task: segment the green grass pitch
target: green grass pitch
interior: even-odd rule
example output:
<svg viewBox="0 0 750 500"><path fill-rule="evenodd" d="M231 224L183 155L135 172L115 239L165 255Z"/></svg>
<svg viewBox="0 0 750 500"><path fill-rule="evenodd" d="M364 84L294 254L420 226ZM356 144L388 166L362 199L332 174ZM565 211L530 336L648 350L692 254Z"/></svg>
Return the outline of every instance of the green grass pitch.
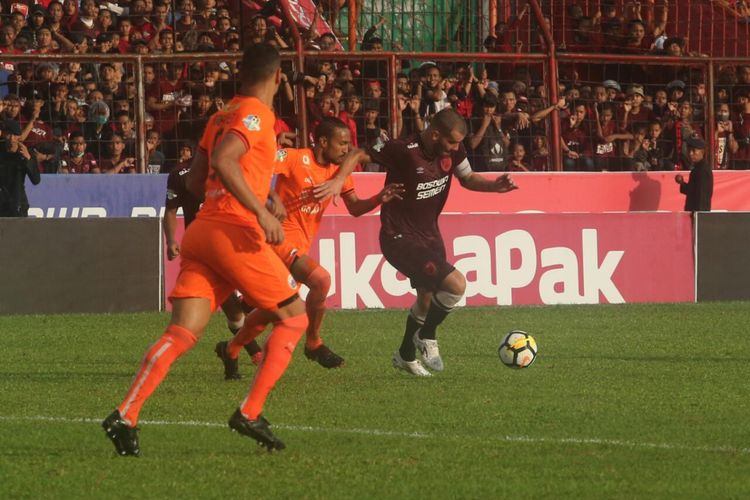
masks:
<svg viewBox="0 0 750 500"><path fill-rule="evenodd" d="M324 324L323 338L347 360L345 368L328 371L305 359L300 349L266 405L265 414L288 449L268 455L249 439L230 432L225 422L247 392L254 369L243 352L241 359L242 382L226 382L212 347L228 335L222 316L215 317L201 342L177 363L141 413L141 459L117 457L99 424L123 397L147 347L159 336L169 317L159 314L0 317L0 498L431 498L750 498L750 303L484 308L465 308L452 315L439 330L446 371L428 379L415 379L390 367L390 356L399 344L406 311L330 312ZM539 342L539 356L531 368L517 371L502 366L495 351L504 333L515 328L529 331Z"/></svg>

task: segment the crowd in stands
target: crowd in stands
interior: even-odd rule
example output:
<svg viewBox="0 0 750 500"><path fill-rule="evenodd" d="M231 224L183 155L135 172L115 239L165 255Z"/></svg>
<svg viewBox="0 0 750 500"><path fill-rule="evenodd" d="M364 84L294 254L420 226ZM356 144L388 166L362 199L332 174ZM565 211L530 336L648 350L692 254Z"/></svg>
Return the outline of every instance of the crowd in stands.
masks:
<svg viewBox="0 0 750 500"><path fill-rule="evenodd" d="M3 0L0 54L81 54L81 62L7 60L0 64L0 115L7 127L20 130L21 139L36 156L44 173L107 173L162 172L189 163L208 117L232 97L236 86L237 56L243 46L261 42L275 43L282 50L295 47L289 28L281 20L275 2L265 2L259 12L239 12L239 3L219 0L137 0L115 3L98 0L53 0L32 5ZM702 67L629 64L561 64L558 102L550 102L539 65L516 63L428 62L399 59L396 78L396 113L391 113L386 60L364 60L343 56L334 58L308 57L303 73L292 72L289 60L276 102L278 145L300 145L300 101L305 107L309 131L324 117L337 116L351 129L353 144L363 147L425 130L435 112L452 105L468 120L469 132L464 142L476 171L544 171L550 169L551 117L558 117L564 170L579 171L679 170L685 168L685 140L692 135L706 138L707 96ZM589 18L574 6L569 13L561 50L687 56L685 39L665 34L667 9L620 12L604 0L600 11ZM750 66L725 65L717 70L715 140L716 168L750 169ZM86 59L87 54L174 54L184 52L227 52L226 60L156 61L144 64L146 165L138 165L135 64ZM511 52L523 49L513 43L515 30L528 11L525 7L516 17L500 23L484 43L487 52ZM301 33L307 50L337 51L343 47L332 32L319 33L314 25ZM400 48L379 36L386 19L382 18L365 33L359 49L370 51ZM379 165L362 165L363 170L378 171ZM297 89L304 89L304 99L297 99Z"/></svg>

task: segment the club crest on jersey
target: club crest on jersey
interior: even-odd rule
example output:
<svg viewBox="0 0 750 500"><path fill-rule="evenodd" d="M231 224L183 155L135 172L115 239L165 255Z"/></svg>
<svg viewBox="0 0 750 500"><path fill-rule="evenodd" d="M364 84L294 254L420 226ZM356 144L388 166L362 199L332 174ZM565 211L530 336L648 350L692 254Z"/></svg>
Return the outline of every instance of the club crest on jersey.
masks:
<svg viewBox="0 0 750 500"><path fill-rule="evenodd" d="M248 115L243 119L243 123L249 131L260 131L261 123L260 118L256 115Z"/></svg>
<svg viewBox="0 0 750 500"><path fill-rule="evenodd" d="M276 157L276 161L282 162L283 161L287 158L288 154L288 152L284 149L279 149L277 152Z"/></svg>
<svg viewBox="0 0 750 500"><path fill-rule="evenodd" d="M306 165L310 165L310 158L306 155L302 155L302 163Z"/></svg>
<svg viewBox="0 0 750 500"><path fill-rule="evenodd" d="M447 172L451 169L452 165L452 158L450 157L441 157L440 161L440 165L441 169L445 172Z"/></svg>

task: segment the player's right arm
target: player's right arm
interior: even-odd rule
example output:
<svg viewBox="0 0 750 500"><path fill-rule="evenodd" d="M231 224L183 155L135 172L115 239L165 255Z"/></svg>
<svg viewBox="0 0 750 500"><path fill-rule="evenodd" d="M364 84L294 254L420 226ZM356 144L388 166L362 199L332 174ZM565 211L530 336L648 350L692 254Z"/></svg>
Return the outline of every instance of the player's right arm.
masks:
<svg viewBox="0 0 750 500"><path fill-rule="evenodd" d="M208 174L208 159L205 151L202 147L198 147L196 154L192 161L190 170L186 175L185 185L189 193L199 201L203 201L205 196L205 185Z"/></svg>
<svg viewBox="0 0 750 500"><path fill-rule="evenodd" d="M364 149L353 149L347 153L339 167L337 174L328 181L321 184L315 187L313 192L317 201L321 202L328 198L339 194L347 177L353 172L358 164L371 162L370 156Z"/></svg>
<svg viewBox="0 0 750 500"><path fill-rule="evenodd" d="M342 198L349 213L354 217L358 217L367 213L373 210L382 204L387 203L395 199L402 200L402 196L405 191L403 184L399 183L393 183L386 185L378 194L366 199L359 199L353 189L342 194Z"/></svg>
<svg viewBox="0 0 750 500"><path fill-rule="evenodd" d="M177 212L181 205L182 201L179 195L180 191L178 187L179 180L179 174L178 169L174 169L168 177L165 203L164 224L164 233L167 245L167 256L170 261L177 257L180 253L180 246L175 236L177 224Z"/></svg>
<svg viewBox="0 0 750 500"><path fill-rule="evenodd" d="M282 242L284 237L280 221L274 217L265 206L265 199L261 202L246 183L241 171L240 159L247 151L247 144L241 137L234 133L226 133L213 151L210 159L212 167L220 179L226 190L231 194L244 206L254 214L265 233L266 241L271 244L277 244Z"/></svg>

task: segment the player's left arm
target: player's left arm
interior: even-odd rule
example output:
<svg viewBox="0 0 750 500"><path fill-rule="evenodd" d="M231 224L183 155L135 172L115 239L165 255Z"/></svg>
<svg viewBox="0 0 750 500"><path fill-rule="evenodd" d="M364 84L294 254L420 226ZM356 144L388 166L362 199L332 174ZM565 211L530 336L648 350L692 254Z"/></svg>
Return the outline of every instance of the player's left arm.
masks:
<svg viewBox="0 0 750 500"><path fill-rule="evenodd" d="M373 210L382 204L387 203L395 199L402 200L402 196L405 191L404 185L399 183L392 183L385 186L378 194L366 199L359 199L353 189L343 193L342 198L349 213L354 217L358 217Z"/></svg>
<svg viewBox="0 0 750 500"><path fill-rule="evenodd" d="M510 175L506 173L493 179L484 177L472 170L468 160L464 158L462 162L455 168L455 174L464 188L474 191L485 192L492 192L503 193L518 189Z"/></svg>

